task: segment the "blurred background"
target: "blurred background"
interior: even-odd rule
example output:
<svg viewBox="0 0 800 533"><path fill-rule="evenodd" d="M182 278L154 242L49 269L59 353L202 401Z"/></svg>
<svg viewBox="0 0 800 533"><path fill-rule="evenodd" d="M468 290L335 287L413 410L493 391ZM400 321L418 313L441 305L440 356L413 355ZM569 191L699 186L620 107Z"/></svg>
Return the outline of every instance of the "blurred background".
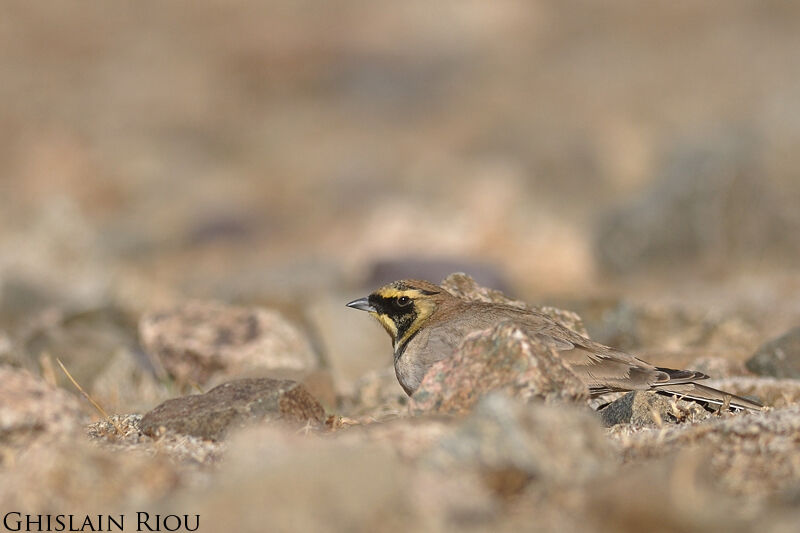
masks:
<svg viewBox="0 0 800 533"><path fill-rule="evenodd" d="M205 531L321 530L414 531L796 531L800 506L800 409L800 45L800 1L493 0L388 1L220 0L108 2L0 1L0 508L30 513L110 512L119 508L183 514L200 508ZM571 409L488 399L468 419L408 416L407 398L395 379L389 338L373 319L343 305L394 279L416 277L438 282L456 270L526 302L577 311L593 339L634 353L657 365L706 371L712 386L759 399L776 410L750 417L716 416L696 423L672 404L662 417L646 403L636 405L655 421L602 430L594 417ZM266 376L299 380L326 410L330 432L253 427L224 444L181 436L153 440L141 433L140 417L164 401L243 377ZM94 400L128 428L117 432L76 392L57 359ZM182 423L207 416L199 408L178 417Z"/></svg>
<svg viewBox="0 0 800 533"><path fill-rule="evenodd" d="M233 1L157 2L4 2L0 8L0 326L0 355L21 338L35 356L51 341L31 337L31 319L54 307L79 312L111 308L122 315L92 315L115 335L134 335L139 313L193 297L278 306L312 324L329 352L353 347L344 340L367 330L366 318L341 307L347 299L398 277L423 277L436 282L457 269L530 302L557 302L585 314L592 333L602 340L637 349L636 341L614 324L627 308L619 302L670 302L749 313L759 326L735 342L743 354L799 317L800 206L800 5L779 1L674 2L666 3L572 1L314 2L293 0L256 3Z"/></svg>

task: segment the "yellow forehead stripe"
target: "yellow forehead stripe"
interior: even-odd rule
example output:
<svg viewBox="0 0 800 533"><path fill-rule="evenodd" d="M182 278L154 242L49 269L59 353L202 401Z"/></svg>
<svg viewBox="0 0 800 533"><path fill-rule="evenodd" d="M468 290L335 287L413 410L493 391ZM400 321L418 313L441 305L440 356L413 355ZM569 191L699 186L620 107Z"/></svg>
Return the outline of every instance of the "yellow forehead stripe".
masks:
<svg viewBox="0 0 800 533"><path fill-rule="evenodd" d="M380 296L386 298L394 298L402 296L408 296L410 297L419 296L423 293L416 289L412 289L400 290L393 287L385 287L378 290L374 293Z"/></svg>

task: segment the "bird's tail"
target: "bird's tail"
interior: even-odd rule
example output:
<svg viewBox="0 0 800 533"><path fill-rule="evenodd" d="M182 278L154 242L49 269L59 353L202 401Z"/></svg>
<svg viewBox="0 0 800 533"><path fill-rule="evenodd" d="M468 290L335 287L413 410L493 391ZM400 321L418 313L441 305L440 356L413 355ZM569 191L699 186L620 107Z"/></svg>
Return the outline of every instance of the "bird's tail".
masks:
<svg viewBox="0 0 800 533"><path fill-rule="evenodd" d="M692 400L718 406L728 405L733 409L747 409L757 411L762 409L763 405L753 400L748 399L723 391L692 382L691 383L673 384L666 384L662 387L655 388L656 391L664 394L675 395L681 398Z"/></svg>

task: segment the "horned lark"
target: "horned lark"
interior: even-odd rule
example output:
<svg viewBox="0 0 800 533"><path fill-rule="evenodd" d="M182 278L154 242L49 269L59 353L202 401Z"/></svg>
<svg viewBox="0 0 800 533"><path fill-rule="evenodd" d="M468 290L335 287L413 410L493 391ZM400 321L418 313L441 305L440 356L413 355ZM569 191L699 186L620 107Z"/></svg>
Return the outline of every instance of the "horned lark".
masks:
<svg viewBox="0 0 800 533"><path fill-rule="evenodd" d="M544 340L556 349L569 367L588 387L593 396L620 391L651 390L714 405L729 405L734 408L761 409L761 405L756 402L695 383L709 377L701 372L657 367L634 356L598 343L564 327L542 313L501 304L469 301L454 296L435 284L417 280L404 280L391 283L362 298L349 302L347 306L368 312L379 321L393 341L395 374L406 393L411 396L419 386L427 370L436 362L451 356L468 333L489 328L503 320L510 320L520 325L531 335Z"/></svg>

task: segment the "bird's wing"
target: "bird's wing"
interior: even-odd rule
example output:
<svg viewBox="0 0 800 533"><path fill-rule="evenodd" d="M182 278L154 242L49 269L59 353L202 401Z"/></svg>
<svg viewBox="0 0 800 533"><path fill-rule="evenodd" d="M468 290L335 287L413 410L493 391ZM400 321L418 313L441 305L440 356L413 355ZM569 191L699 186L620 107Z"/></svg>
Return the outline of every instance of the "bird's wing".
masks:
<svg viewBox="0 0 800 533"><path fill-rule="evenodd" d="M517 324L528 334L554 347L575 374L587 384L593 396L616 391L652 390L718 405L728 402L735 408L761 409L760 404L694 382L709 378L703 373L690 370L679 370L657 367L630 354L593 341L553 321L549 316L536 312L495 305L486 307L461 318L453 318L435 327L429 328L425 338L426 352L430 358L437 360L452 354L468 332L489 328L504 320L510 320Z"/></svg>
<svg viewBox="0 0 800 533"><path fill-rule="evenodd" d="M597 395L615 391L647 390L672 385L679 385L708 378L708 376L700 372L685 370L679 370L657 367L645 362L633 362L607 354L600 354L590 351L583 347L577 347L571 350L558 353L574 372L589 386L592 395Z"/></svg>
<svg viewBox="0 0 800 533"><path fill-rule="evenodd" d="M519 315L530 332L540 338L552 339L551 344L559 350L559 354L575 373L587 384L594 395L602 394L613 391L632 390L646 390L669 385L679 385L709 378L704 373L688 370L679 370L657 367L630 354L593 341L555 322L548 316L534 312Z"/></svg>

